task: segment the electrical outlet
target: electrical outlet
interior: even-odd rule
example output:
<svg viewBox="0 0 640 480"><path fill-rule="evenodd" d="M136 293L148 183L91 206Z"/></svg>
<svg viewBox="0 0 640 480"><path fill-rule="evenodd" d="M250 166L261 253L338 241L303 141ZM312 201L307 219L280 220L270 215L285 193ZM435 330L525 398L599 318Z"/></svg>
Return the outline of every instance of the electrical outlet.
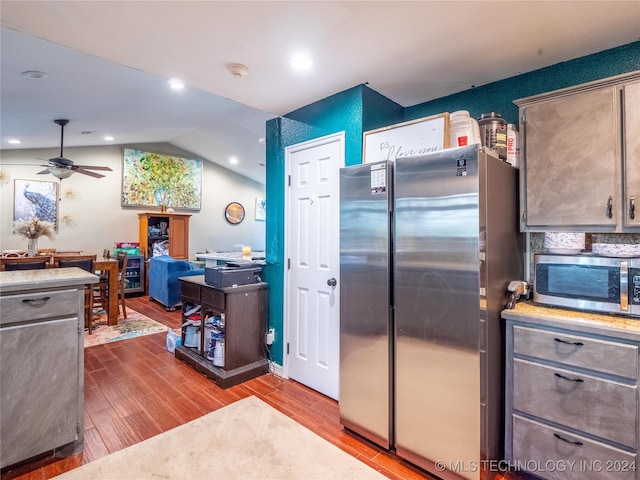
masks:
<svg viewBox="0 0 640 480"><path fill-rule="evenodd" d="M267 333L265 337L265 343L268 345L274 344L273 343L275 339L275 329L273 328L269 328Z"/></svg>

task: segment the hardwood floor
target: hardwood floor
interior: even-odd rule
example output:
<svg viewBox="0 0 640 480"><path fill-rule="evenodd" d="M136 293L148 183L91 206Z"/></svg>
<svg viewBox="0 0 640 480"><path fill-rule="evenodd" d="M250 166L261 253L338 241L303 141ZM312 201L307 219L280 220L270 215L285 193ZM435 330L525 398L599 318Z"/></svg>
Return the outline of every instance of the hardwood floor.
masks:
<svg viewBox="0 0 640 480"><path fill-rule="evenodd" d="M165 347L166 334L161 333L85 348L85 386L84 453L63 459L45 458L3 473L1 479L44 480L149 438L251 395L258 397L351 455L361 460L391 479L422 479L431 477L395 455L344 431L339 422L338 403L296 382L268 374L224 390L174 357ZM181 311L168 312L160 305L143 296L126 300L128 306L141 313L175 329L181 325ZM511 474L497 479L515 480L521 477Z"/></svg>

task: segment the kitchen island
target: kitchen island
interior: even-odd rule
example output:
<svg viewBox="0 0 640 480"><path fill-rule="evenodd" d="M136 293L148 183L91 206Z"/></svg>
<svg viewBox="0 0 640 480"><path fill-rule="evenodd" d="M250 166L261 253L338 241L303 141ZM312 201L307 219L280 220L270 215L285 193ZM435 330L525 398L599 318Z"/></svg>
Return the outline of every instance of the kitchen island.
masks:
<svg viewBox="0 0 640 480"><path fill-rule="evenodd" d="M83 345L84 323L84 286L99 282L99 277L76 267L39 270L11 271L0 271L0 406L2 413L0 420L0 467L4 468L37 456L51 454L62 457L82 452L83 440L83 418L84 356Z"/></svg>
<svg viewBox="0 0 640 480"><path fill-rule="evenodd" d="M638 451L640 447L640 398L639 393L640 371L640 318L592 313L520 302L511 310L504 310L502 316L506 321L505 438L505 459L542 478L553 480L577 480L610 478L630 480L640 480L638 465Z"/></svg>

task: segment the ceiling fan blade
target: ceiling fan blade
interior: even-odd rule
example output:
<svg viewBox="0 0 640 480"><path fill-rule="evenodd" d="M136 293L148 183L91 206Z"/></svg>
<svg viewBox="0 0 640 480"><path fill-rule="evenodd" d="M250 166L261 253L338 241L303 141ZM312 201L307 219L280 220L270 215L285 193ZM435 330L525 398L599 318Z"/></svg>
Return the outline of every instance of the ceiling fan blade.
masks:
<svg viewBox="0 0 640 480"><path fill-rule="evenodd" d="M51 172L47 169L43 170L39 172L36 173L38 174L48 174Z"/></svg>
<svg viewBox="0 0 640 480"><path fill-rule="evenodd" d="M109 171L113 171L110 167L102 166L81 165L80 165L76 165L72 168L78 168L94 170Z"/></svg>
<svg viewBox="0 0 640 480"><path fill-rule="evenodd" d="M82 168L74 168L74 172L75 170L76 172L96 178L100 178L104 177L104 175L86 170Z"/></svg>

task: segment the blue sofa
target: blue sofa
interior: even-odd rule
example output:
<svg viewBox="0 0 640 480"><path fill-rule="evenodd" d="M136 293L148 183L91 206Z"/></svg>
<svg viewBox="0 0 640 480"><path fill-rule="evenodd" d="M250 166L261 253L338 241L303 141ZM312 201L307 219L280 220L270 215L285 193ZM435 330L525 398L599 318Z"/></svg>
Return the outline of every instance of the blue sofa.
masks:
<svg viewBox="0 0 640 480"><path fill-rule="evenodd" d="M195 268L192 264L185 260L179 260L167 255L163 255L153 257L149 260L148 283L148 291L150 299L154 299L164 305L167 310L173 310L181 304L181 292L178 278L187 276L204 275L204 268Z"/></svg>

